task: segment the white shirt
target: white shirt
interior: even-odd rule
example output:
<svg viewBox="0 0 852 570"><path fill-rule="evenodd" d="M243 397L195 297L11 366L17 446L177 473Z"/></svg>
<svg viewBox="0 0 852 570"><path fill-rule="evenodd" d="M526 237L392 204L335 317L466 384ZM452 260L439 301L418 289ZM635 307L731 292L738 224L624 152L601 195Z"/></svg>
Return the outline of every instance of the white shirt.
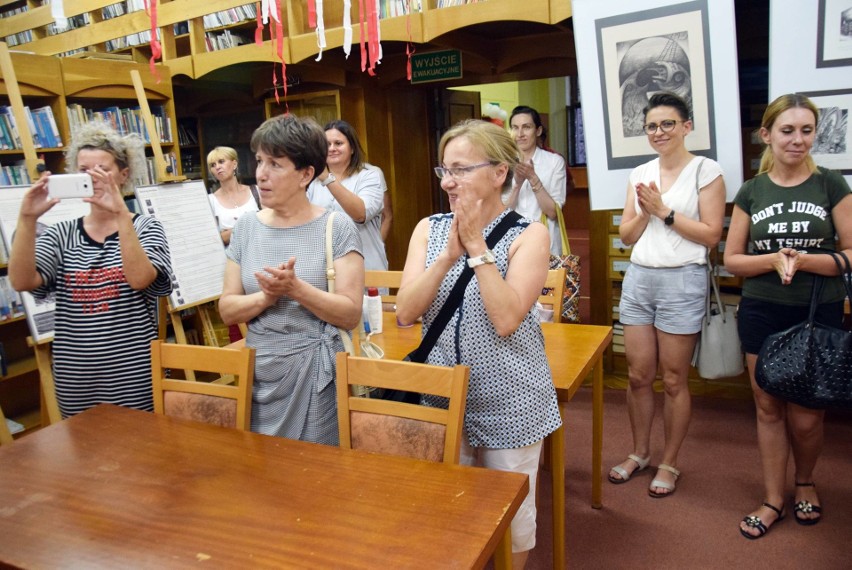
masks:
<svg viewBox="0 0 852 570"><path fill-rule="evenodd" d="M690 264L706 265L707 248L701 244L686 239L671 227L665 225L663 220L655 216L651 216L645 229L639 239L633 246L630 261L639 265L658 268L680 267ZM687 217L695 220L699 220L699 191L723 174L720 165L712 159L696 156L685 166L672 186L662 194L663 204L676 211L677 215ZM659 157L649 162L637 167L631 172L629 180L632 187L641 182L647 184L653 181L660 188ZM642 215L637 199L634 205L637 215ZM695 176L701 164L697 182Z"/></svg>
<svg viewBox="0 0 852 570"><path fill-rule="evenodd" d="M383 174L380 168L366 163L363 169L351 176L339 181L346 188L363 200L365 205L365 221L361 223L355 222L361 240L364 257L365 269L370 270L388 270L388 264L384 243L381 238L381 216L384 205L384 193L387 187ZM309 201L328 210L336 211L348 216L342 207L334 198L330 191L316 179L308 186L307 195Z"/></svg>
<svg viewBox="0 0 852 570"><path fill-rule="evenodd" d="M545 190L556 203L556 207L561 208L566 198L566 169L564 159L559 155L537 147L533 155L532 160L535 170ZM535 221L541 221L542 211L531 185L530 181L525 181L519 192L515 211L525 217ZM557 221L548 219L548 227L551 237L551 253L555 255L561 255L562 247L560 232ZM503 192L503 200L506 204L511 189Z"/></svg>

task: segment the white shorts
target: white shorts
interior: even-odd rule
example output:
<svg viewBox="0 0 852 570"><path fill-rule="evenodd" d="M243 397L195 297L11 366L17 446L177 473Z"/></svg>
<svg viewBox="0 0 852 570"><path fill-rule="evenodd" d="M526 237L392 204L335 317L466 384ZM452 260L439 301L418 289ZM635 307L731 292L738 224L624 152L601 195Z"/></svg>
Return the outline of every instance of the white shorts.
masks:
<svg viewBox="0 0 852 570"><path fill-rule="evenodd" d="M507 449L474 448L469 445L466 432L461 440L460 464L525 474L529 476L529 491L511 523L512 553L529 551L536 546L536 508L535 501L537 476L541 449L543 440L522 448Z"/></svg>

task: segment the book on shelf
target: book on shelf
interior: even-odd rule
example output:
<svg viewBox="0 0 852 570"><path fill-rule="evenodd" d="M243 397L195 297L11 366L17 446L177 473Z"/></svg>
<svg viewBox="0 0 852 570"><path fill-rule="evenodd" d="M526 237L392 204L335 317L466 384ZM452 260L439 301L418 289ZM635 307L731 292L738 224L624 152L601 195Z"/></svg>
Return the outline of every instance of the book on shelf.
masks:
<svg viewBox="0 0 852 570"><path fill-rule="evenodd" d="M22 160L20 163L11 165L5 165L0 168L0 185L7 186L24 185L28 185L32 183L26 167Z"/></svg>
<svg viewBox="0 0 852 570"><path fill-rule="evenodd" d="M392 17L403 16L412 13L422 12L422 4L420 0L389 0L379 0L379 15L380 19Z"/></svg>
<svg viewBox="0 0 852 570"><path fill-rule="evenodd" d="M145 142L150 144L151 140L143 119L139 106L124 108L112 106L101 109L88 109L77 103L69 103L67 107L67 114L72 133L83 124L96 120L103 121L112 126L120 134L137 133ZM168 119L165 108L161 105L152 105L150 109L158 138L163 143L173 143L171 124Z"/></svg>

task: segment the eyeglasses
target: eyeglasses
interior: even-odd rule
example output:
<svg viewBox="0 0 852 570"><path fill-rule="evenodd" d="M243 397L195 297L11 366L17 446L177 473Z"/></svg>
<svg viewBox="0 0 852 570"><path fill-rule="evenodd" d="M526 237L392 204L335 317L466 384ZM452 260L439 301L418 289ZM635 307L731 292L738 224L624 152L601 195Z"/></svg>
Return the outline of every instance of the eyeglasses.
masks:
<svg viewBox="0 0 852 570"><path fill-rule="evenodd" d="M449 168L440 166L434 167L434 171L437 177L441 180L448 174L454 179L461 179L465 177L475 170L486 166L490 166L494 164L493 162L483 162L485 163L462 167L453 167Z"/></svg>
<svg viewBox="0 0 852 570"><path fill-rule="evenodd" d="M643 125L643 130L647 135L651 135L655 134L658 128L662 130L663 133L667 133L672 131L677 123L682 123L686 121L670 120L665 120L658 123L650 123Z"/></svg>

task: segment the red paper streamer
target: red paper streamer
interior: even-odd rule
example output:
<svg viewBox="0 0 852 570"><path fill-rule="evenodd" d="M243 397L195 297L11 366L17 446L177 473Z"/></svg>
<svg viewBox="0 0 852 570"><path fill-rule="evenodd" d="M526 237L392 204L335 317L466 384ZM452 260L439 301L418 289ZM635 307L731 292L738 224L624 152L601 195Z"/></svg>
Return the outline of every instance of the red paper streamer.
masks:
<svg viewBox="0 0 852 570"><path fill-rule="evenodd" d="M408 10L406 18L406 28L408 37L408 41L406 45L406 49L407 63L406 68L407 76L407 80L411 82L412 76L412 69L411 56L415 53L415 49L411 32L411 22L412 0L408 0Z"/></svg>
<svg viewBox="0 0 852 570"><path fill-rule="evenodd" d="M317 28L317 23L316 4L315 0L307 0L308 16L308 24L310 28Z"/></svg>
<svg viewBox="0 0 852 570"><path fill-rule="evenodd" d="M366 38L365 29L365 11L364 0L359 0L359 20L360 32L359 37L361 61L361 71L364 72L367 67L367 51L365 39Z"/></svg>
<svg viewBox="0 0 852 570"><path fill-rule="evenodd" d="M255 41L256 45L262 45L262 34L263 28L261 3L256 1L255 5L256 15L256 21L257 25L255 31Z"/></svg>
<svg viewBox="0 0 852 570"><path fill-rule="evenodd" d="M373 0L368 0L368 50L370 61L368 72L370 76L375 76L375 67L379 57L379 46L378 33L379 19L375 1Z"/></svg>
<svg viewBox="0 0 852 570"><path fill-rule="evenodd" d="M161 78L155 67L155 61L162 58L162 48L157 36L157 0L145 0L145 5L151 21L151 37L150 44L152 55L149 61L149 65L151 73L156 79L156 83L160 84Z"/></svg>

